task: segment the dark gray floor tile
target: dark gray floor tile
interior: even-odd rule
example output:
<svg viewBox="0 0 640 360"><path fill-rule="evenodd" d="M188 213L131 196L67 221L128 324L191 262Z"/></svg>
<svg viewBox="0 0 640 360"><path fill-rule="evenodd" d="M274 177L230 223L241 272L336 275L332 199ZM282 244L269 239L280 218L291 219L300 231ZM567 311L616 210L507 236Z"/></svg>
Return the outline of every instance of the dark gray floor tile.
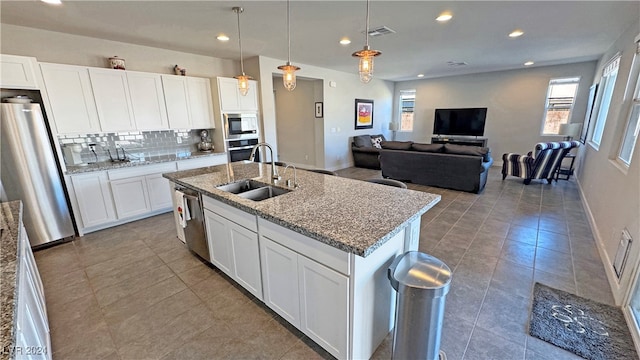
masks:
<svg viewBox="0 0 640 360"><path fill-rule="evenodd" d="M576 293L576 289L575 282L574 278L570 278L561 276L557 274L551 273L546 272L539 269L535 269L534 274L534 282L538 282L545 285L571 293Z"/></svg>
<svg viewBox="0 0 640 360"><path fill-rule="evenodd" d="M451 243L444 240L439 243L429 254L437 258L447 264L451 269L455 268L463 256L467 249L466 247L458 247L455 243Z"/></svg>
<svg viewBox="0 0 640 360"><path fill-rule="evenodd" d="M464 357L465 360L495 360L518 359L524 359L525 351L524 343L518 343L505 339L479 327L475 327L468 347Z"/></svg>
<svg viewBox="0 0 640 360"><path fill-rule="evenodd" d="M513 240L531 245L536 245L538 229L531 227L516 225L517 224L512 224L507 234L507 239Z"/></svg>
<svg viewBox="0 0 640 360"><path fill-rule="evenodd" d="M536 247L532 245L515 241L510 241L508 238L503 245L502 251L500 257L511 261L527 267L533 267L535 257Z"/></svg>
<svg viewBox="0 0 640 360"><path fill-rule="evenodd" d="M448 359L462 359L472 332L474 325L472 322L462 320L455 318L447 318L443 323L441 343L440 349L446 353Z"/></svg>
<svg viewBox="0 0 640 360"><path fill-rule="evenodd" d="M544 271L556 274L567 278L571 278L574 276L573 263L570 255L562 252L541 248L536 249L535 268Z"/></svg>
<svg viewBox="0 0 640 360"><path fill-rule="evenodd" d="M445 309L445 322L457 321L459 320L471 323L475 323L478 313L479 313L486 290L486 288L470 284L455 282L455 274L446 298Z"/></svg>
<svg viewBox="0 0 640 360"><path fill-rule="evenodd" d="M529 296L523 297L516 295L491 287L490 286L486 295L476 323L476 329L480 327L504 338L519 344L525 344L528 322Z"/></svg>
<svg viewBox="0 0 640 360"><path fill-rule="evenodd" d="M525 298L530 298L533 284L533 268L523 266L505 259L501 259L497 264L490 285L490 289L496 289L507 293Z"/></svg>
<svg viewBox="0 0 640 360"><path fill-rule="evenodd" d="M559 233L540 230L538 232L538 247L561 252L568 254L571 254L571 247L569 237L565 235Z"/></svg>

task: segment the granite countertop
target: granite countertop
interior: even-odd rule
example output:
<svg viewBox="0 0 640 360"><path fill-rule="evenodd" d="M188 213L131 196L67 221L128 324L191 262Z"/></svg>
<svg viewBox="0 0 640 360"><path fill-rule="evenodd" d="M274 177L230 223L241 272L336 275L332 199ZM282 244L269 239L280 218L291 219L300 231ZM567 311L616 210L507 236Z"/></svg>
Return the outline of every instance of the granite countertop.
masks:
<svg viewBox="0 0 640 360"><path fill-rule="evenodd" d="M297 170L297 181L300 187L283 195L257 202L217 189L217 186L245 179L252 179L265 183L271 183L271 165L247 162L235 162L223 165L164 174L163 176L183 186L197 191L235 207L347 252L366 257L400 231L410 222L416 219L440 201L440 195L398 188L301 170ZM286 180L293 178L293 171L290 167L282 179ZM278 167L279 174L283 175L284 168Z"/></svg>
<svg viewBox="0 0 640 360"><path fill-rule="evenodd" d="M137 160L132 160L128 162L115 162L105 161L93 163L86 166L67 166L66 174L73 174L97 171L101 171L129 167L176 161L212 156L225 155L225 152L194 152L186 156L178 156L174 154L170 155L152 156Z"/></svg>
<svg viewBox="0 0 640 360"><path fill-rule="evenodd" d="M8 353L15 342L15 317L17 316L16 295L18 280L17 276L20 256L19 251L19 234L22 205L21 201L13 201L0 204L0 227L1 231L0 238L0 344L0 359L8 359L12 357Z"/></svg>

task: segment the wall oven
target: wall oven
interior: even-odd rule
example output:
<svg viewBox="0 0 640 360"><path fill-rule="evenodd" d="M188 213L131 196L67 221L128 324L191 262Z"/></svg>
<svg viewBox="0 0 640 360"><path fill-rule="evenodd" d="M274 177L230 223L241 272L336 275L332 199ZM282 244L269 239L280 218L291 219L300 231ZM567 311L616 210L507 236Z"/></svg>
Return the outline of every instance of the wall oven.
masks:
<svg viewBox="0 0 640 360"><path fill-rule="evenodd" d="M257 137L258 131L258 121L256 113L224 113L224 120L225 134L227 139L241 139L251 137Z"/></svg>
<svg viewBox="0 0 640 360"><path fill-rule="evenodd" d="M230 162L240 161L245 160L249 160L251 152L253 148L260 141L256 138L251 139L231 140L227 140L227 150ZM259 152L257 149L256 154L255 161L260 161L260 156Z"/></svg>

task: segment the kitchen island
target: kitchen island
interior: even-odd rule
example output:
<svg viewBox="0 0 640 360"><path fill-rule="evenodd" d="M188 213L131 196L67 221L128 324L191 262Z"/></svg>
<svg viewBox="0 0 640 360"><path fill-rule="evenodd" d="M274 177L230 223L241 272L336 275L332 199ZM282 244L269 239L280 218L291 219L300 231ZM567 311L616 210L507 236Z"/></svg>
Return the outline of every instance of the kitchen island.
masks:
<svg viewBox="0 0 640 360"><path fill-rule="evenodd" d="M22 201L0 202L0 359L52 359L50 335L43 288L27 235L22 222Z"/></svg>
<svg viewBox="0 0 640 360"><path fill-rule="evenodd" d="M172 183L198 192L201 196L211 262L277 313L337 358L369 358L394 325L395 295L386 277L386 270L396 256L410 250L417 250L421 215L441 200L438 195L297 170L297 189L284 186L285 180L294 179L293 169L277 168L283 178L277 185L271 182L271 165L245 162L238 162L206 168L164 174ZM291 191L260 201L254 201L217 188L222 185L247 179Z"/></svg>

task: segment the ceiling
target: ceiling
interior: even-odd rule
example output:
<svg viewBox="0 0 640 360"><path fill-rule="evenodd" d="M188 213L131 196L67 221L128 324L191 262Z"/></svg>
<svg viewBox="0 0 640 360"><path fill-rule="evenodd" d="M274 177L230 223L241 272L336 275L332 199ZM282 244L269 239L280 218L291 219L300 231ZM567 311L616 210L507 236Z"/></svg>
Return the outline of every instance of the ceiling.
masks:
<svg viewBox="0 0 640 360"><path fill-rule="evenodd" d="M374 77L395 81L415 79L417 74L424 74L425 78L522 68L525 61L532 60L536 66L559 64L598 59L625 30L640 18L640 1L442 1L372 1L370 6L370 29L385 25L397 33L370 38L370 47L383 52L375 61ZM0 21L4 23L124 42L228 59L239 60L239 48L237 40L237 20L232 6L242 6L241 27L244 58L261 55L285 61L287 56L286 21L286 1L66 1L61 5L49 5L36 0L14 1L1 0L0 5ZM291 59L293 64L306 64L347 72L357 72L357 61L350 55L364 46L366 1L311 1L293 0L291 4ZM454 17L448 23L438 23L435 19L442 11L450 11ZM526 32L523 36L513 39L506 36L517 27ZM232 39L225 43L215 39L220 32L226 34ZM337 43L343 37L351 38L352 44L345 46ZM447 62L466 62L464 66L449 66Z"/></svg>

